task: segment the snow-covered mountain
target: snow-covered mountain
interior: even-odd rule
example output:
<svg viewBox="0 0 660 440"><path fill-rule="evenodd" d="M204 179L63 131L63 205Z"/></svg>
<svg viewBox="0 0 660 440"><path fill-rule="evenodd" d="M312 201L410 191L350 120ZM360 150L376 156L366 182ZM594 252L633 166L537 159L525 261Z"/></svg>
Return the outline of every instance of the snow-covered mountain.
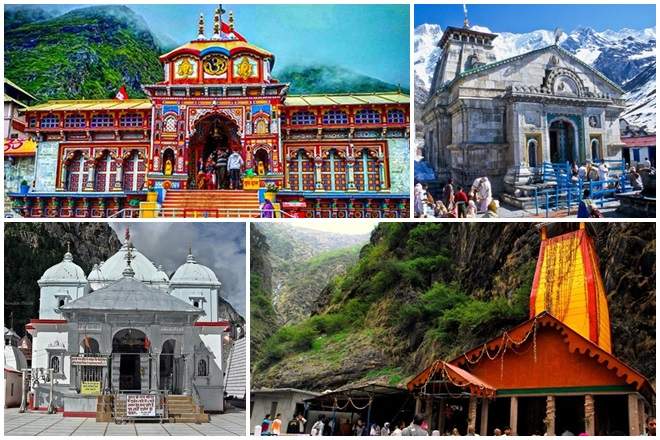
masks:
<svg viewBox="0 0 660 440"><path fill-rule="evenodd" d="M656 29L654 27L640 30L629 29L597 31L590 28L580 28L568 33L562 32L559 41L560 46L599 70L614 82L621 85L627 92L626 97L628 106L624 116L628 122L637 125L646 125L649 130L655 131L655 73ZM442 30L438 24L422 24L415 29L415 52L414 57L415 79L415 103L419 105L424 103L428 96L436 63L440 57L440 48L436 46L442 35ZM498 60L507 58L546 46L554 44L554 30L537 30L521 34L501 32L494 41L494 53ZM490 32L488 28L473 26L472 28L479 31ZM414 114L418 116L422 113L418 111Z"/></svg>

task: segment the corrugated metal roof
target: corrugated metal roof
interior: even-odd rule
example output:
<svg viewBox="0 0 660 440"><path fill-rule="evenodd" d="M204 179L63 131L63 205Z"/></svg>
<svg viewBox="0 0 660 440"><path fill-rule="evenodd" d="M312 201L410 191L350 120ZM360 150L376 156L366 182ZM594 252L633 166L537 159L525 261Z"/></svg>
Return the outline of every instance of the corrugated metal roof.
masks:
<svg viewBox="0 0 660 440"><path fill-rule="evenodd" d="M225 381L225 391L228 396L232 396L239 399L245 399L246 393L246 338L242 338L235 341L231 348L228 364L228 369Z"/></svg>
<svg viewBox="0 0 660 440"><path fill-rule="evenodd" d="M407 104L411 103L409 95L397 92L385 92L381 93L336 94L308 95L290 95L285 98L285 106L308 106L331 105L353 105L376 104L396 104L400 103Z"/></svg>
<svg viewBox="0 0 660 440"><path fill-rule="evenodd" d="M101 310L113 312L131 311L160 312L182 312L191 314L204 315L203 311L171 295L150 288L134 278L130 277L125 277L106 287L93 292L60 307L63 312L79 310Z"/></svg>
<svg viewBox="0 0 660 440"><path fill-rule="evenodd" d="M102 100L54 100L26 108L26 111L53 111L62 110L73 111L96 110L144 110L153 108L150 99L130 99L124 100L108 99Z"/></svg>

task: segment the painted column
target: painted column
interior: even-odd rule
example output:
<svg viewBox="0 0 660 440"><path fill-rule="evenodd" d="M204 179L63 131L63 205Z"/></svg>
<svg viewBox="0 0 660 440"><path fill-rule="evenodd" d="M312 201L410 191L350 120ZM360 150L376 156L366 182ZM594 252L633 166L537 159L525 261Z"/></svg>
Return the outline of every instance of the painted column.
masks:
<svg viewBox="0 0 660 440"><path fill-rule="evenodd" d="M88 177L84 190L90 191L94 191L95 169L95 163L93 160L89 160L88 169Z"/></svg>
<svg viewBox="0 0 660 440"><path fill-rule="evenodd" d="M628 394L628 407L629 431L628 436L638 436L642 434L639 424L640 416L639 411L639 407L637 402L638 398L635 393L630 393L632 394Z"/></svg>
<svg viewBox="0 0 660 440"><path fill-rule="evenodd" d="M120 158L116 162L116 168L117 166L116 173L115 183L113 189L113 190L117 191L121 191L123 186L123 162Z"/></svg>
<svg viewBox="0 0 660 440"><path fill-rule="evenodd" d="M387 189L387 185L385 177L385 168L384 159L381 157L379 157L378 162L378 166L380 185L379 184L380 190L385 190Z"/></svg>
<svg viewBox="0 0 660 440"><path fill-rule="evenodd" d="M518 402L517 397L513 396L510 401L510 421L511 435L517 435L517 431L518 409Z"/></svg>
<svg viewBox="0 0 660 440"><path fill-rule="evenodd" d="M639 417L640 435L643 435L645 431L646 419L646 415L643 398L642 400L641 396L639 399L638 397L638 411Z"/></svg>
<svg viewBox="0 0 660 440"><path fill-rule="evenodd" d="M415 397L415 415L419 414L421 411L421 398L419 395Z"/></svg>
<svg viewBox="0 0 660 440"><path fill-rule="evenodd" d="M347 191L356 191L354 173L355 157L351 156L346 157L347 179Z"/></svg>
<svg viewBox="0 0 660 440"><path fill-rule="evenodd" d="M468 415L468 433L476 431L476 427L477 405L477 396L470 396L469 402Z"/></svg>
<svg viewBox="0 0 660 440"><path fill-rule="evenodd" d="M546 416L545 420L546 430L546 435L551 436L555 436L555 423L556 417L555 396L547 396L546 405Z"/></svg>
<svg viewBox="0 0 660 440"><path fill-rule="evenodd" d="M482 399L481 413L480 430L480 436L484 436L488 435L488 417L490 400L486 399Z"/></svg>
<svg viewBox="0 0 660 440"><path fill-rule="evenodd" d="M433 414L432 408L433 404L433 400L431 398L427 397L426 399L425 397L425 410L424 412L425 418L430 428Z"/></svg>
<svg viewBox="0 0 660 440"><path fill-rule="evenodd" d="M322 176L321 172L323 159L319 156L318 156L314 158L314 168L315 190L318 191L323 191L324 189L323 187Z"/></svg>

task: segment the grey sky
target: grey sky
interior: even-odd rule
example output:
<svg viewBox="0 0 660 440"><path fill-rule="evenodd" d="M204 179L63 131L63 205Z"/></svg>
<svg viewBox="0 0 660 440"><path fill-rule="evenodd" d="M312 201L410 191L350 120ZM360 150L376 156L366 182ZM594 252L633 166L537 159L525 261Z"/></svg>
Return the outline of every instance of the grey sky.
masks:
<svg viewBox="0 0 660 440"><path fill-rule="evenodd" d="M162 264L166 273L171 276L178 267L185 263L189 247L191 247L198 263L213 269L222 284L221 295L244 317L246 309L246 258L245 223L221 222L210 223L156 222L124 223L109 223L123 243L126 225L130 228L131 240L137 249L157 265Z"/></svg>

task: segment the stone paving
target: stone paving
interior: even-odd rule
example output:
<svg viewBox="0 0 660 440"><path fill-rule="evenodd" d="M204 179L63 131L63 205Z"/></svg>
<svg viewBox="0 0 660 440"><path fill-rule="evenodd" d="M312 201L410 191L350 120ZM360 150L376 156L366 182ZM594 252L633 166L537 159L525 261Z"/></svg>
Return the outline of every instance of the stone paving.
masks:
<svg viewBox="0 0 660 440"><path fill-rule="evenodd" d="M107 423L98 423L94 418L71 417L64 418L61 414L49 414L42 412L19 413L17 408L4 409L4 436L112 436L116 435L131 436L147 436L151 435L168 436L246 436L246 419L244 410L233 410L224 414L210 415L210 423L195 424L191 423L165 423L161 424L149 422L139 423L129 423L118 425L113 422Z"/></svg>

